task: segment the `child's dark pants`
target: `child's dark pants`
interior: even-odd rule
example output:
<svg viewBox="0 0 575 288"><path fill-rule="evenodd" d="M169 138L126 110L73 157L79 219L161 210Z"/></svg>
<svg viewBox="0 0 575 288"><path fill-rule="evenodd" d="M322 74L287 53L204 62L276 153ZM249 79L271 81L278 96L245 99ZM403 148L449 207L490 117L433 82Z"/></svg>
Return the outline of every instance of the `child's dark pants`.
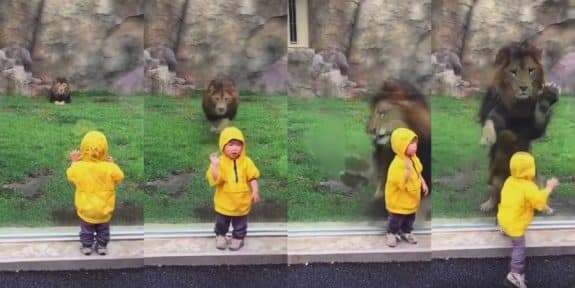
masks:
<svg viewBox="0 0 575 288"><path fill-rule="evenodd" d="M525 248L525 236L519 237L510 237L513 246L510 265L510 270L516 273L523 274L525 266L526 259Z"/></svg>
<svg viewBox="0 0 575 288"><path fill-rule="evenodd" d="M92 247L95 241L98 246L102 247L106 247L110 239L110 227L109 223L93 224L80 220L80 226L81 230L79 236L83 247Z"/></svg>
<svg viewBox="0 0 575 288"><path fill-rule="evenodd" d="M225 236L229 229L230 222L231 222L233 229L232 233L232 237L238 239L242 239L246 236L247 232L247 223L248 217L247 215L243 216L228 216L220 214L216 212L216 222L214 231L216 235L220 235Z"/></svg>
<svg viewBox="0 0 575 288"><path fill-rule="evenodd" d="M399 234L400 231L405 234L410 233L413 229L414 224L415 220L415 213L409 214L400 214L388 213L388 227L387 232L393 234Z"/></svg>

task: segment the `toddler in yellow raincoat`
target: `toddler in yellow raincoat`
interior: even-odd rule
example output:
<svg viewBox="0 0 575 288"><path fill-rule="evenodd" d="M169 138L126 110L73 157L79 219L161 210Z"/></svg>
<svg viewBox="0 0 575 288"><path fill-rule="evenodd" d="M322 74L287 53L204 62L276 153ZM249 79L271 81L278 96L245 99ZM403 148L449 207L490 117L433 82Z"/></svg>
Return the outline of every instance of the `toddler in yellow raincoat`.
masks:
<svg viewBox="0 0 575 288"><path fill-rule="evenodd" d="M533 218L534 210L545 210L550 209L547 205L548 195L560 184L556 178L552 178L547 181L545 188L540 190L535 183L534 180L536 173L535 160L528 152L518 152L512 155L510 162L510 171L511 175L507 178L502 188L501 195L501 200L499 205L497 217L498 223L504 233L511 239L513 247L510 266L510 271L507 276L507 280L517 287L526 287L524 271L525 265L525 238L524 234Z"/></svg>
<svg viewBox="0 0 575 288"><path fill-rule="evenodd" d="M216 152L210 155L210 165L206 173L206 176L210 185L215 187L214 203L216 215L215 233L216 235L216 248L222 250L228 248L234 251L240 249L244 243L244 238L247 233L247 220L251 209L252 203L256 204L260 201L259 190L257 180L260 176L260 172L252 161L246 154L246 150L247 146L242 132L237 127L227 127L221 133L219 139L219 150L223 153L219 157ZM229 229L230 221L233 227L232 238L229 247L225 236Z"/></svg>
<svg viewBox="0 0 575 288"><path fill-rule="evenodd" d="M81 232L79 236L82 244L81 250L83 254L90 255L95 246L96 252L101 255L107 255L107 245L110 239L110 223L115 206L115 187L125 178L122 170L116 165L108 154L108 143L105 135L98 131L90 131L82 139L79 151L75 150L70 153L71 166L66 171L67 179L75 185L75 204L76 212L80 219Z"/></svg>

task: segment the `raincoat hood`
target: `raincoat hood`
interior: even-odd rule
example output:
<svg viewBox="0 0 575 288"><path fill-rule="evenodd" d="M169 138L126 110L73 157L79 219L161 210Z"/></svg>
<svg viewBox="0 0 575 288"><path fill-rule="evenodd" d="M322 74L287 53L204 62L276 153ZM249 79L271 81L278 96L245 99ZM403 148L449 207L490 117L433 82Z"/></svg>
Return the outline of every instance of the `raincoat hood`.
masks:
<svg viewBox="0 0 575 288"><path fill-rule="evenodd" d="M405 154L407 148L411 141L418 136L411 130L406 128L397 128L392 132L391 139L391 147L394 153L400 157L404 158L407 157Z"/></svg>
<svg viewBox="0 0 575 288"><path fill-rule="evenodd" d="M104 161L108 155L108 145L106 137L104 134L98 131L90 131L82 139L80 147L80 151L82 156L82 160L89 161Z"/></svg>
<svg viewBox="0 0 575 288"><path fill-rule="evenodd" d="M512 157L510 161L510 170L511 176L517 178L531 181L534 179L536 171L534 158L528 153L524 152L516 152Z"/></svg>
<svg viewBox="0 0 575 288"><path fill-rule="evenodd" d="M243 144L243 148L240 154L239 158L245 155L247 146L242 132L241 131L241 130L235 127L226 127L221 133L219 139L219 146L220 152L224 155L225 155L224 150L225 145L232 140L238 140L242 142Z"/></svg>

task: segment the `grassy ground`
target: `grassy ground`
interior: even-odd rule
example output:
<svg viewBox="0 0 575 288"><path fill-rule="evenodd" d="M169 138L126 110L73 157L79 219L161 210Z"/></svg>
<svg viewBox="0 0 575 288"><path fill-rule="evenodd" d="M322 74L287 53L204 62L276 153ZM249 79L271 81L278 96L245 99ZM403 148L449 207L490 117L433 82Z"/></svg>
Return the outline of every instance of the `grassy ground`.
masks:
<svg viewBox="0 0 575 288"><path fill-rule="evenodd" d="M213 189L208 186L205 177L209 154L217 149L217 135L211 133L203 114L199 94L184 99L154 96L138 97L120 97L104 93L92 92L75 96L73 105L59 106L48 104L45 100L6 96L0 98L0 179L2 185L28 180L46 174L49 180L40 193L30 194L1 189L0 197L0 226L55 225L75 221L73 210L73 188L65 179L65 170L68 166L68 151L77 147L83 134L90 129L101 129L108 137L112 156L127 174L126 182L117 189L118 205L114 221L130 223L141 221L143 208L146 222L173 223L211 221L213 217ZM374 183L354 191L342 191L336 183L346 155L355 155L367 160L371 158L371 145L365 129L368 106L366 102L331 99L296 99L278 95L242 94L239 112L233 124L243 130L246 136L249 155L260 169L262 176L260 183L263 203L253 210L252 221L301 221L360 220L373 215L372 195L375 189ZM480 128L475 119L478 101L436 97L431 99L432 111L432 171L434 180L433 217L465 217L484 216L477 206L486 199L485 183L487 167L487 149L479 146ZM575 155L573 151L575 120L567 114L575 108L575 99L563 97L548 130L547 137L534 143L534 149L540 174L558 176L563 183L551 199L561 204L560 211L574 208L575 185L573 181ZM167 179L185 188L174 192L147 186L143 183Z"/></svg>
<svg viewBox="0 0 575 288"><path fill-rule="evenodd" d="M26 192L2 188L0 195L0 226L11 226L63 225L77 223L73 208L74 187L66 181L65 171L69 165L68 153L73 149L78 148L84 133L91 129L98 129L107 135L110 147L110 153L126 174L126 181L117 188L117 209L112 223L142 223L142 193L138 186L144 180L143 153L143 97L121 97L99 92L74 94L72 104L61 106L48 103L44 98L31 99L19 96L0 96L0 168L0 182L2 186L24 181L33 181L40 175L46 175L48 180L40 189L31 188Z"/></svg>
<svg viewBox="0 0 575 288"><path fill-rule="evenodd" d="M479 103L478 99L466 100L457 100L450 98L434 97L431 102L432 106L432 172L434 184L432 201L433 217L473 217L486 215L479 210L479 205L488 198L486 186L488 163L488 148L481 147L479 143L481 128L476 120ZM544 177L557 176L563 183L552 196L552 203L559 205L559 212L575 211L575 184L573 180L575 173L575 152L573 148L575 141L575 119L572 115L575 108L575 98L563 96L557 106L545 137L534 142L533 147L538 172Z"/></svg>
<svg viewBox="0 0 575 288"><path fill-rule="evenodd" d="M182 189L170 192L166 189L148 188L145 198L145 222L174 223L196 221L212 221L214 217L213 206L213 188L209 187L204 174L209 164L209 154L218 150L218 136L209 131L209 126L202 111L200 94L187 98L171 98L152 96L146 98L145 103L145 177L148 182L160 179L169 180L188 174L191 178L190 185ZM241 102L236 119L231 123L242 130L246 138L248 155L255 163L261 171L260 188L261 204L255 207L251 216L252 220L285 221L287 210L287 164L286 127L287 113L286 96L276 95L241 94Z"/></svg>
<svg viewBox="0 0 575 288"><path fill-rule="evenodd" d="M340 172L344 170L344 158L348 155L355 155L367 160L371 159L371 143L365 131L366 119L370 109L365 101L349 101L334 99L298 99L290 98L288 102L289 192L290 196L289 207L289 221L318 221L364 219L370 210L372 202L371 198L376 187L372 184L351 193L336 189L331 186L323 186L319 183L337 180Z"/></svg>

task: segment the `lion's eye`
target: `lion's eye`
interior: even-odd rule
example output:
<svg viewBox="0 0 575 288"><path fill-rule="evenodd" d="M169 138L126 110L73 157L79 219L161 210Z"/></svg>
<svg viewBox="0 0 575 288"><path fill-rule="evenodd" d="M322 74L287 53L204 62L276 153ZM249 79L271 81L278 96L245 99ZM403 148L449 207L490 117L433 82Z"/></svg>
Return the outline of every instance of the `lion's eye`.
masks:
<svg viewBox="0 0 575 288"><path fill-rule="evenodd" d="M535 71L535 69L533 68L529 68L529 74L532 75Z"/></svg>
<svg viewBox="0 0 575 288"><path fill-rule="evenodd" d="M517 76L517 70L513 69L515 70L512 70L510 71L513 76Z"/></svg>
<svg viewBox="0 0 575 288"><path fill-rule="evenodd" d="M385 116L385 113L381 112L379 115L379 116L382 120Z"/></svg>

